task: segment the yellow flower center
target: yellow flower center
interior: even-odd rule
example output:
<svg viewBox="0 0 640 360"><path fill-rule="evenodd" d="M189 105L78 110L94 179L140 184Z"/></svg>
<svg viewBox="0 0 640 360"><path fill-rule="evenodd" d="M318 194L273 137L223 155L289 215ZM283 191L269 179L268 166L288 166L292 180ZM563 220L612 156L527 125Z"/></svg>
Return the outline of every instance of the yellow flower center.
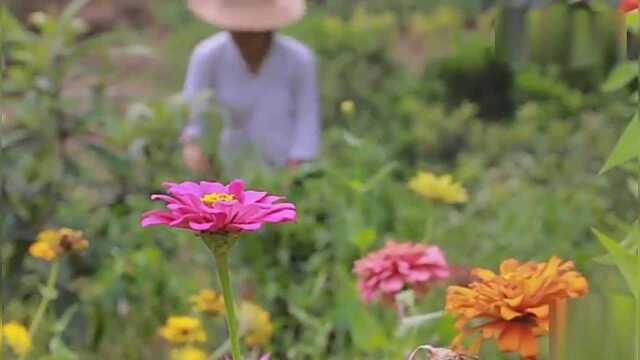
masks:
<svg viewBox="0 0 640 360"><path fill-rule="evenodd" d="M213 206L220 202L227 202L236 200L235 196L231 194L219 193L210 193L212 194L207 194L202 197L201 199L202 203L203 203L208 206Z"/></svg>

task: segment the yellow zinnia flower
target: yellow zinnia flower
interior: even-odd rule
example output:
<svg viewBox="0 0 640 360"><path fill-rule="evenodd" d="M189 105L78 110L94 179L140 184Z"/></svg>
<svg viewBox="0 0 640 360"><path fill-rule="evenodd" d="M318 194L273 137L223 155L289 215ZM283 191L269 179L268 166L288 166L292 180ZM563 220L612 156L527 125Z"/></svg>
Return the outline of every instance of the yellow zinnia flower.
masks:
<svg viewBox="0 0 640 360"><path fill-rule="evenodd" d="M444 175L439 177L429 172L419 172L415 177L410 180L408 184L409 188L423 196L434 201L449 204L456 204L468 202L468 194L465 188L458 182L454 182L451 175Z"/></svg>
<svg viewBox="0 0 640 360"><path fill-rule="evenodd" d="M73 230L68 228L61 228L59 229L53 229L45 230L39 233L36 240L29 248L29 252L31 256L50 262L55 260L61 256L68 254L75 251L81 251L87 249L90 243L83 237L82 231Z"/></svg>
<svg viewBox="0 0 640 360"><path fill-rule="evenodd" d="M180 349L176 349L171 351L170 360L207 360L207 355L204 351L200 349L195 347L188 346Z"/></svg>
<svg viewBox="0 0 640 360"><path fill-rule="evenodd" d="M184 343L201 342L205 342L207 338L206 334L199 319L185 316L172 316L167 321L165 325L158 330L158 334L170 343L179 344Z"/></svg>
<svg viewBox="0 0 640 360"><path fill-rule="evenodd" d="M240 306L239 314L240 333L243 334L243 338L246 345L253 348L258 347L263 347L269 344L273 333L273 326L268 312L259 306L253 303L244 301Z"/></svg>
<svg viewBox="0 0 640 360"><path fill-rule="evenodd" d="M190 297L189 301L193 307L196 311L205 313L211 315L216 316L222 314L224 311L224 300L222 296L214 291L210 289L203 289L198 293Z"/></svg>
<svg viewBox="0 0 640 360"><path fill-rule="evenodd" d="M15 354L22 357L29 353L31 351L32 345L31 339L28 331L22 324L15 322L11 322L3 326L0 324L0 347L2 344L2 338L6 339L7 344Z"/></svg>

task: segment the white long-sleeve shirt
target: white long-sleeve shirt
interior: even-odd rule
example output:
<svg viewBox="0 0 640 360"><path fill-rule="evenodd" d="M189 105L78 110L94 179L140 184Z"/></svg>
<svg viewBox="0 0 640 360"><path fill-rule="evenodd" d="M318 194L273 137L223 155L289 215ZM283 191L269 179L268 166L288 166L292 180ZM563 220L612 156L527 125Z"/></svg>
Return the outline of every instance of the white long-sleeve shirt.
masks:
<svg viewBox="0 0 640 360"><path fill-rule="evenodd" d="M201 42L195 49L191 57L182 96L190 104L191 119L183 134L183 138L195 138L203 135L203 109L201 95L211 90L223 111L222 116L225 121L219 145L219 155L222 159L230 157L241 160L242 152L249 147L258 152L267 164L278 167L284 165L289 160L311 160L318 155L320 144L320 119L315 58L313 52L303 44L286 36L275 34L272 42L272 46L257 73L251 73L229 32L221 32Z"/></svg>

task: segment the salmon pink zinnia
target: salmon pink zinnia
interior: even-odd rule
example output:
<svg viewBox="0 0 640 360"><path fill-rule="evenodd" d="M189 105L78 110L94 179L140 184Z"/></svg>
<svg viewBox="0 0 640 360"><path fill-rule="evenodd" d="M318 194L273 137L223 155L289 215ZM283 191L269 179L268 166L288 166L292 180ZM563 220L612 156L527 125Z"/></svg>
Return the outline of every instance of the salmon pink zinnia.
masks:
<svg viewBox="0 0 640 360"><path fill-rule="evenodd" d="M639 8L639 0L621 0L619 5L619 9L623 12L625 13L633 11Z"/></svg>
<svg viewBox="0 0 640 360"><path fill-rule="evenodd" d="M143 214L141 221L142 227L157 226L165 226L190 230L202 234L219 234L257 231L266 223L280 223L296 221L296 209L293 203L279 202L284 198L257 191L245 191L243 180L235 180L225 186L219 183L202 181L198 183L194 182L173 183L169 182L163 184L169 194L155 194L151 196L152 200L161 200L165 202L167 210L155 210Z"/></svg>
<svg viewBox="0 0 640 360"><path fill-rule="evenodd" d="M366 303L379 299L386 303L391 304L395 303L395 295L406 289L411 289L420 294L427 290L428 286L434 282L448 278L451 273L442 250L436 246L427 246L422 244L406 243L397 243L389 240L385 247L355 262L353 270L358 277L358 286L362 300Z"/></svg>

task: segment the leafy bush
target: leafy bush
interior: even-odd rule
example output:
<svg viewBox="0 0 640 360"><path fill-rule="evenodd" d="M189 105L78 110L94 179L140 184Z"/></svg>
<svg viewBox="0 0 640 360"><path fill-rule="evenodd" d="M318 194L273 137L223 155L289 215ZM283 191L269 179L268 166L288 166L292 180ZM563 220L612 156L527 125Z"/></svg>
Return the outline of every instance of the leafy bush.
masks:
<svg viewBox="0 0 640 360"><path fill-rule="evenodd" d="M463 101L471 101L478 105L480 116L488 118L504 118L509 116L514 108L512 96L513 76L509 64L498 59L490 45L480 40L474 40L470 44L461 47L453 57L444 61L441 66L441 75L446 85L448 102L452 105L458 105Z"/></svg>

